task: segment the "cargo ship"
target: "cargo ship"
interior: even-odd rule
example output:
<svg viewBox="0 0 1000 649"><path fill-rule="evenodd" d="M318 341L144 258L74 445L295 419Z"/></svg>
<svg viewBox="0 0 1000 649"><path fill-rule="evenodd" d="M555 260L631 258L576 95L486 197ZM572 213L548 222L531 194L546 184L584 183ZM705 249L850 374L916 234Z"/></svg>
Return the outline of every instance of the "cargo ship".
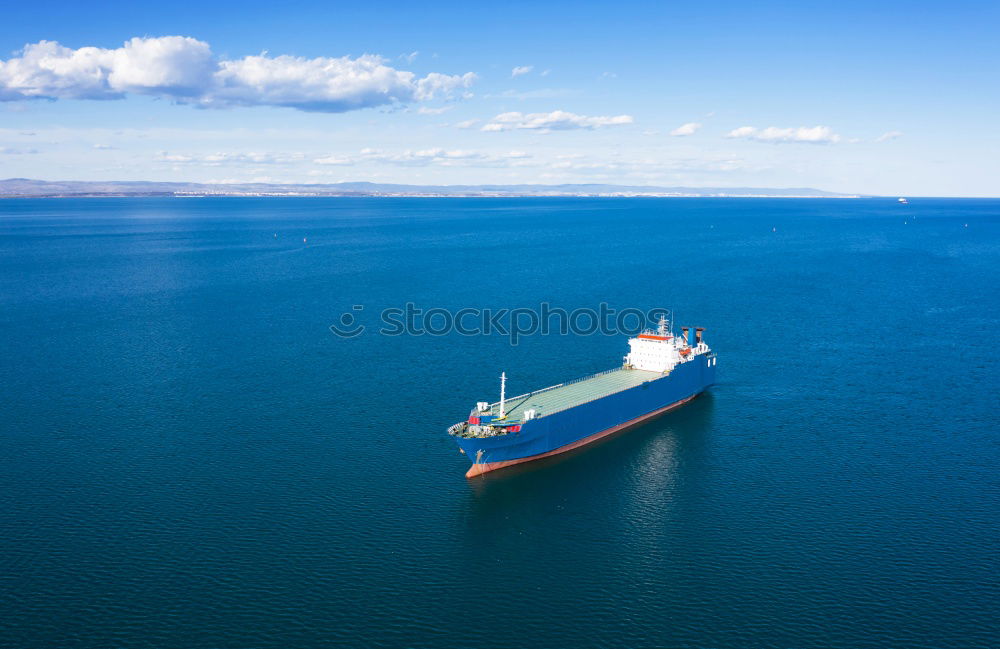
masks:
<svg viewBox="0 0 1000 649"><path fill-rule="evenodd" d="M499 402L478 402L466 421L459 422L448 429L460 448L473 462L465 477L470 478L492 471L569 451L639 424L685 404L714 384L717 358L705 341L703 327L681 327L681 336L676 336L664 317L657 326L629 339L629 351L620 367L510 398L506 397L506 373L501 373L501 393Z"/></svg>

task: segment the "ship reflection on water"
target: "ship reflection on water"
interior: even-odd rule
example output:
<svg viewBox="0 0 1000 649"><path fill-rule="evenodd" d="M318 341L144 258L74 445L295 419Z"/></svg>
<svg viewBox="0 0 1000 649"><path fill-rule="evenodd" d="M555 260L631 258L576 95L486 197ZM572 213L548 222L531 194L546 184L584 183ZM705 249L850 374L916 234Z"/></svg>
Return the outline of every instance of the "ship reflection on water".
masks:
<svg viewBox="0 0 1000 649"><path fill-rule="evenodd" d="M456 539L455 568L500 601L519 601L541 627L564 612L547 594L570 591L584 609L604 611L607 619L613 619L626 593L642 593L648 585L668 581L691 560L690 549L701 547L701 507L706 475L712 471L709 450L713 436L715 399L707 392L677 411L618 435L572 452L490 473L469 481L468 499L458 499L454 506ZM521 586L531 582L530 592Z"/></svg>

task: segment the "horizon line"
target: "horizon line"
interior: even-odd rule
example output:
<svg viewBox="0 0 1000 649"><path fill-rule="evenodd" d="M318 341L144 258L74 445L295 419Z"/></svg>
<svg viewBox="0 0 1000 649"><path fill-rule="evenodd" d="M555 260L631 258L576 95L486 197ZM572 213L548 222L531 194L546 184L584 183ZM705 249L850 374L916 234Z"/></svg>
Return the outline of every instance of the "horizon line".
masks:
<svg viewBox="0 0 1000 649"><path fill-rule="evenodd" d="M163 192L183 197L195 195L228 196L237 197L245 194L226 192L225 188L261 187L274 188L334 188L352 185L372 185L371 197L386 196L386 191L379 191L376 187L397 187L404 191L390 193L396 197L449 197L426 195L432 188L459 189L467 188L477 192L477 196L454 196L460 197L504 198L487 193L493 191L516 191L520 188L538 188L539 192L545 189L594 187L607 189L596 194L626 193L631 190L653 194L660 190L673 195L689 190L691 196L675 195L671 196L637 195L633 197L692 198L885 198L903 197L898 194L879 194L838 192L807 187L760 187L744 186L644 185L609 182L519 183L444 183L418 184L364 180L348 180L333 182L303 182L255 181L220 182L185 180L51 180L38 178L11 177L0 179L0 183L71 184L89 186L106 184L111 185L136 185L140 184L170 186L194 185L205 188L206 192L190 191ZM61 192L6 192L0 186L0 198L100 197L142 197L142 194L159 193L153 190L129 192L113 189L74 192L68 189ZM996 199L1000 196L960 195L956 196L907 194L909 198ZM567 192L559 195L529 194L514 197L553 197L594 196L594 193L578 194ZM335 197L340 195L300 194L301 197ZM264 194L276 197L295 197L286 193L280 194ZM803 191L809 194L783 194L795 191ZM739 192L734 196L725 195L728 191ZM706 190L710 195L697 195ZM770 192L784 192L781 194L767 194ZM417 190L412 194L404 190ZM355 190L354 194L365 194Z"/></svg>

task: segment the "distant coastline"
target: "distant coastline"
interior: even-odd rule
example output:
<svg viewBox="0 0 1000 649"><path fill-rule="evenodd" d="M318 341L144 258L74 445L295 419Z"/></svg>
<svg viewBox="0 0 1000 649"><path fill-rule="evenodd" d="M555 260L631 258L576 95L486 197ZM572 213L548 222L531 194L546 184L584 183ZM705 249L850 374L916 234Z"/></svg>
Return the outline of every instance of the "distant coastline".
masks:
<svg viewBox="0 0 1000 649"><path fill-rule="evenodd" d="M637 186L596 184L526 185L416 185L351 182L328 184L293 184L259 183L220 184L138 181L47 181L19 178L0 180L0 198L78 198L101 197L394 197L700 197L767 198L865 198L860 194L846 194L807 188L683 187Z"/></svg>

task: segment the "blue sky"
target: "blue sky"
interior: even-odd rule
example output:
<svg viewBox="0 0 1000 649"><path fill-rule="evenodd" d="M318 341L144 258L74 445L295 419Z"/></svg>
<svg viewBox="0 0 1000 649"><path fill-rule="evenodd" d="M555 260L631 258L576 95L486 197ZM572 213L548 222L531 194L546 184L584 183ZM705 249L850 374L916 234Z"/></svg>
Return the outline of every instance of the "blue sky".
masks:
<svg viewBox="0 0 1000 649"><path fill-rule="evenodd" d="M999 4L995 3L714 3L709 7L676 3L402 3L262 2L88 3L36 2L7 7L0 31L0 177L91 180L132 179L200 181L471 183L613 183L649 185L812 187L836 191L908 195L999 196L1000 90Z"/></svg>

